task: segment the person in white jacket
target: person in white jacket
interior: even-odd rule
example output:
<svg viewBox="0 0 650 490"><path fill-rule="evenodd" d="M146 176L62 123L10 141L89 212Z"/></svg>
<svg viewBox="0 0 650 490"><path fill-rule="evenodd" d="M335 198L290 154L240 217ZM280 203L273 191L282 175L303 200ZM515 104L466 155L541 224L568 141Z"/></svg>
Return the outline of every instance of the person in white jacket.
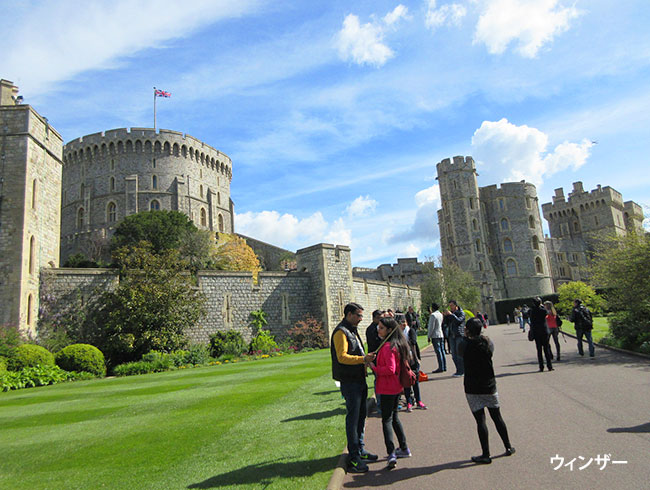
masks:
<svg viewBox="0 0 650 490"><path fill-rule="evenodd" d="M438 369L432 372L435 373L446 372L446 360L444 350L444 337L442 328L443 316L439 309L439 305L433 302L430 308L431 312L428 323L428 340L432 343L438 360Z"/></svg>

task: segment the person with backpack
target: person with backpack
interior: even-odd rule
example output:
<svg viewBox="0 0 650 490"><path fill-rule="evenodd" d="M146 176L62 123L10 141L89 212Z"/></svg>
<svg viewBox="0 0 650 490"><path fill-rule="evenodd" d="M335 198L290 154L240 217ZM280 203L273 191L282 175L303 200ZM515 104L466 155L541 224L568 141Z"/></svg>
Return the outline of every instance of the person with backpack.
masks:
<svg viewBox="0 0 650 490"><path fill-rule="evenodd" d="M591 358L595 357L595 350L592 335L593 324L592 315L588 308L582 304L582 299L574 299L574 307L571 313L569 320L574 323L577 341L579 355L584 356L584 353L582 341L583 335L588 342L589 354Z"/></svg>
<svg viewBox="0 0 650 490"><path fill-rule="evenodd" d="M421 354L417 339L417 330L409 327L405 315L398 312L395 318L399 326L407 341L411 353L410 360L410 367L416 375L416 381L412 388L407 386L404 390L404 394L406 401L406 412L412 412L413 408L426 410L427 406L422 402L419 383L419 373L421 365Z"/></svg>
<svg viewBox="0 0 650 490"><path fill-rule="evenodd" d="M378 323L378 334L383 342L377 353L375 361L369 365L376 376L376 393L380 395L382 426L385 443L388 456L388 468L396 467L397 458L411 457L411 453L408 447L405 434L398 415L398 399L403 389L400 377L403 361L410 363L411 352L407 341L395 319L388 317L381 317ZM397 438L399 446L396 450L393 438L393 431Z"/></svg>

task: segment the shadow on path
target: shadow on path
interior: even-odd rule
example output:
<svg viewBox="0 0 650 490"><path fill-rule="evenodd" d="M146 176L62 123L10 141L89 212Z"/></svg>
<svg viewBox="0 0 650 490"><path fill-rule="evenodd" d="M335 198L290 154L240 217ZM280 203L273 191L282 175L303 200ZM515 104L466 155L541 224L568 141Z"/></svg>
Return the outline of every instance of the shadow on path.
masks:
<svg viewBox="0 0 650 490"><path fill-rule="evenodd" d="M607 432L612 433L650 433L650 422L643 424L637 426L613 428L607 429Z"/></svg>
<svg viewBox="0 0 650 490"><path fill-rule="evenodd" d="M344 415L346 412L345 408L340 407L328 411L312 413L313 414L307 414L294 417L282 420L281 422L287 422L305 420L318 420L331 417L340 415Z"/></svg>
<svg viewBox="0 0 650 490"><path fill-rule="evenodd" d="M197 483L191 484L186 488L193 489L206 489L230 486L261 486L270 485L279 478L309 477L317 473L330 471L336 466L340 456L336 455L331 457L312 460L285 462L279 460L247 466L218 475Z"/></svg>
<svg viewBox="0 0 650 490"><path fill-rule="evenodd" d="M389 470L385 467L375 471L372 464L370 473L357 475L353 475L353 481L345 483L343 487L348 488L383 487L391 485L395 483L427 475L431 475L444 470L455 470L476 467L478 466L470 460L461 460L430 466L414 468L399 468L399 462L395 469ZM376 464L383 464L383 462L379 462Z"/></svg>

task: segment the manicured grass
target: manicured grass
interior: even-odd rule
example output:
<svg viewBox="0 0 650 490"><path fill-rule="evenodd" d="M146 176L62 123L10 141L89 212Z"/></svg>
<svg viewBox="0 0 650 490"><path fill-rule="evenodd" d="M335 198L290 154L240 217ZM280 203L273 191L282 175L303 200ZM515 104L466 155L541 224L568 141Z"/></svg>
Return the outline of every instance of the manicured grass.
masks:
<svg viewBox="0 0 650 490"><path fill-rule="evenodd" d="M601 339L609 334L609 326L608 321L606 317L593 317L593 324L592 337L595 342L599 342ZM569 320L564 320L562 326L562 330L568 333L575 335L575 331L574 324L568 321Z"/></svg>
<svg viewBox="0 0 650 490"><path fill-rule="evenodd" d="M163 489L200 488L325 488L345 443L343 401L331 378L331 364L328 349L318 351L257 361L138 376L69 383L0 393L0 488L14 489L67 488Z"/></svg>

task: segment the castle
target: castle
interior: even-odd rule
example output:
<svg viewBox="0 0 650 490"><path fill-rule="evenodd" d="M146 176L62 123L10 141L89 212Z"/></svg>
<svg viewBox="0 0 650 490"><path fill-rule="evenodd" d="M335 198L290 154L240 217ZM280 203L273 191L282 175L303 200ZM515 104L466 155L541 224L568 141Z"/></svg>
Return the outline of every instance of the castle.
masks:
<svg viewBox="0 0 650 490"><path fill-rule="evenodd" d="M230 196L232 161L227 155L192 137L175 131L142 128L116 129L77 138L64 146L60 135L31 106L22 104L16 87L10 81L0 80L0 280L0 325L11 324L26 332L35 334L40 300L44 293L56 299L55 308L82 308L90 298L119 285L119 276L115 270L59 268L59 263L78 251L97 260L107 253L107 245L117 223L126 216L145 210L176 210L186 213L199 229L234 233L234 206ZM262 309L266 312L271 333L281 336L307 314L314 316L330 333L342 317L345 304L356 300L369 311L379 308L403 309L420 304L420 288L384 281L352 277L350 247L319 244L296 251L296 271L260 272L256 281L251 272L199 271L196 276L197 287L206 297L206 317L187 331L190 341L205 342L216 330L239 330L247 340L251 338L250 312ZM281 263L287 251L250 239L266 250L265 260L270 264Z"/></svg>
<svg viewBox="0 0 650 490"><path fill-rule="evenodd" d="M609 187L600 187L590 192L584 192L581 181L574 183L573 191L566 202L562 189L556 189L553 202L542 205L543 214L549 223L550 237L544 235L535 185L525 181L478 187L475 163L471 157L458 156L440 161L436 166L442 205L438 215L443 263L454 263L472 274L481 287L481 309L495 318L494 302L503 299L551 294L561 283L585 278L584 267L598 239L608 235L622 235L630 231L642 231L643 214L640 206L632 201L623 202L621 194Z"/></svg>

